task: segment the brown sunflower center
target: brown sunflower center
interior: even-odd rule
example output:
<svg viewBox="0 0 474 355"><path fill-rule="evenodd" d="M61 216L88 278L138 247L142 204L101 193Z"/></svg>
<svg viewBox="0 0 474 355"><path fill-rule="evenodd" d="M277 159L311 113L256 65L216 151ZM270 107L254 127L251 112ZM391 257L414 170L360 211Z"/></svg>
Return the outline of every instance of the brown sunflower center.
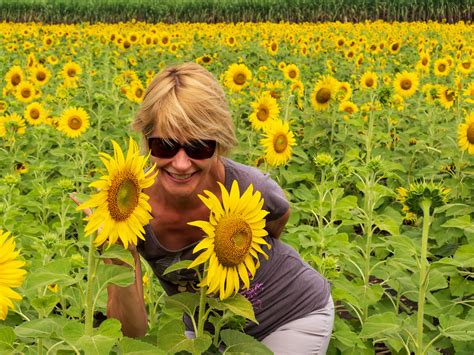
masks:
<svg viewBox="0 0 474 355"><path fill-rule="evenodd" d="M291 79L296 78L297 74L295 70L290 70L288 74Z"/></svg>
<svg viewBox="0 0 474 355"><path fill-rule="evenodd" d="M76 71L74 68L71 68L67 70L67 75L72 78L75 77L77 72Z"/></svg>
<svg viewBox="0 0 474 355"><path fill-rule="evenodd" d="M410 79L403 79L400 84L401 88L404 90L408 90L412 87L412 83Z"/></svg>
<svg viewBox="0 0 474 355"><path fill-rule="evenodd" d="M236 73L238 74L234 75L233 79L235 83L235 84L239 85L243 85L244 84L246 80L246 76L242 73Z"/></svg>
<svg viewBox="0 0 474 355"><path fill-rule="evenodd" d="M17 86L21 81L21 76L18 74L16 73L12 75L11 79L11 83L13 86Z"/></svg>
<svg viewBox="0 0 474 355"><path fill-rule="evenodd" d="M281 153L285 151L288 145L288 140L286 135L284 134L277 134L273 139L273 146L275 150L277 153Z"/></svg>
<svg viewBox="0 0 474 355"><path fill-rule="evenodd" d="M445 92L445 96L448 102L449 101L454 101L455 95L454 91L450 90L446 90Z"/></svg>
<svg viewBox="0 0 474 355"><path fill-rule="evenodd" d="M344 107L343 111L350 114L354 113L354 110L352 106L347 106L345 107Z"/></svg>
<svg viewBox="0 0 474 355"><path fill-rule="evenodd" d="M111 185L108 191L107 204L108 202L108 209L111 216L115 221L124 221L129 217L138 205L140 191L139 184L135 176L129 172L125 172L110 183Z"/></svg>
<svg viewBox="0 0 474 355"><path fill-rule="evenodd" d="M39 81L44 81L46 79L46 75L43 71L39 71L38 73L37 71L36 78Z"/></svg>
<svg viewBox="0 0 474 355"><path fill-rule="evenodd" d="M162 39L162 43L165 44L167 44L169 41L168 37L163 37Z"/></svg>
<svg viewBox="0 0 474 355"><path fill-rule="evenodd" d="M399 49L399 45L400 44L396 43L392 45L392 49L393 51L397 51Z"/></svg>
<svg viewBox="0 0 474 355"><path fill-rule="evenodd" d="M143 95L143 90L141 88L137 88L139 89L136 89L135 93L136 97L141 98Z"/></svg>
<svg viewBox="0 0 474 355"><path fill-rule="evenodd" d="M210 57L206 56L204 56L202 60L204 63L210 63L211 59Z"/></svg>
<svg viewBox="0 0 474 355"><path fill-rule="evenodd" d="M21 91L21 96L26 99L27 98L31 97L32 93L30 88L23 88Z"/></svg>
<svg viewBox="0 0 474 355"><path fill-rule="evenodd" d="M33 119L38 119L40 115L40 113L38 109L34 108L33 107L30 111L30 117Z"/></svg>
<svg viewBox="0 0 474 355"><path fill-rule="evenodd" d="M277 49L277 44L276 43L272 43L271 47L272 51L276 51Z"/></svg>
<svg viewBox="0 0 474 355"><path fill-rule="evenodd" d="M73 116L69 118L67 123L68 123L69 128L73 129L74 130L79 130L82 126L82 119L78 116Z"/></svg>
<svg viewBox="0 0 474 355"><path fill-rule="evenodd" d="M471 66L471 62L469 61L465 61L467 62L462 62L461 64L464 69L469 69Z"/></svg>
<svg viewBox="0 0 474 355"><path fill-rule="evenodd" d="M370 77L368 78L366 78L365 81L365 85L368 87L372 87L374 84L374 79Z"/></svg>
<svg viewBox="0 0 474 355"><path fill-rule="evenodd" d="M267 120L269 116L269 112L268 108L264 107L260 107L256 115L258 119L258 120L263 122Z"/></svg>
<svg viewBox="0 0 474 355"><path fill-rule="evenodd" d="M444 64L439 64L438 67L438 71L440 72L444 72L446 69L446 65Z"/></svg>
<svg viewBox="0 0 474 355"><path fill-rule="evenodd" d="M425 56L425 58L423 58L421 62L423 66L426 66L428 64L428 60Z"/></svg>
<svg viewBox="0 0 474 355"><path fill-rule="evenodd" d="M252 242L252 229L240 216L228 216L222 217L216 228L215 235L215 249L216 255L219 261L223 266L230 267L236 266L243 262L247 256Z"/></svg>
<svg viewBox="0 0 474 355"><path fill-rule="evenodd" d="M331 93L330 89L326 88L321 88L316 94L316 101L321 104L324 104L328 102L331 98Z"/></svg>
<svg viewBox="0 0 474 355"><path fill-rule="evenodd" d="M470 144L474 144L474 123L471 123L468 127L466 133L467 139Z"/></svg>

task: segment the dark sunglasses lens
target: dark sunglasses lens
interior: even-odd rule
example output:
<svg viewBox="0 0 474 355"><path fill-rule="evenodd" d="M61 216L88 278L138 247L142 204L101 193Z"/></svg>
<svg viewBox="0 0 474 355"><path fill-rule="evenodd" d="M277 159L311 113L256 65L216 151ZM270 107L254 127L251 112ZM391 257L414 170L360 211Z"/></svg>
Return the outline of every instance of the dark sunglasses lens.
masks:
<svg viewBox="0 0 474 355"><path fill-rule="evenodd" d="M159 158L170 158L174 156L180 150L180 145L176 144L171 141L168 141L161 138L149 138L148 141L150 150L152 155Z"/></svg>
<svg viewBox="0 0 474 355"><path fill-rule="evenodd" d="M188 156L193 159L207 159L211 158L214 154L216 146L216 141L208 140L204 140L202 141L197 141L189 143L185 147L185 151Z"/></svg>

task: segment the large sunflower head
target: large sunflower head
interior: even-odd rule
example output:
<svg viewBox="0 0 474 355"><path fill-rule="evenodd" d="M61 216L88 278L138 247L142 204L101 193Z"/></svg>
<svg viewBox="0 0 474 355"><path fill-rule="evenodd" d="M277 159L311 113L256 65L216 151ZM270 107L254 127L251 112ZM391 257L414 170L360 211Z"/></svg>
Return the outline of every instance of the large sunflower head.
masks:
<svg viewBox="0 0 474 355"><path fill-rule="evenodd" d="M137 238L143 239L144 230L143 226L149 223L152 218L151 213L151 207L148 202L149 197L142 190L153 185L157 173L154 166L146 172L144 171L149 156L139 156L138 146L134 140L130 137L128 153L125 157L119 145L113 140L114 153L113 157L105 153L100 153L102 161L107 169L108 174L89 185L98 189L98 193L94 195L87 201L79 206L78 209L95 208L93 214L85 219L88 221L84 232L89 235L98 230L98 234L94 242L98 246L108 241L109 246L120 239L125 248L130 244L137 245Z"/></svg>
<svg viewBox="0 0 474 355"><path fill-rule="evenodd" d="M360 80L360 84L362 89L375 89L377 86L377 80L378 78L376 73L370 71L363 74Z"/></svg>
<svg viewBox="0 0 474 355"><path fill-rule="evenodd" d="M265 229L265 216L269 213L262 209L264 202L259 191L254 192L252 183L241 196L238 183L234 179L229 193L220 182L221 196L222 202L212 192L205 190L203 195L198 195L201 200L210 210L209 221L193 221L188 224L202 229L206 235L197 245L192 252L196 253L202 251L189 267L190 269L206 262L205 275L199 286L208 286L207 293L219 294L220 300L225 299L238 292L242 283L247 290L250 286L250 280L254 277L256 270L260 265L259 260L259 254L269 258L261 246L271 247L264 238L268 233Z"/></svg>
<svg viewBox="0 0 474 355"><path fill-rule="evenodd" d="M16 87L24 80L24 74L22 69L18 66L14 66L9 69L5 76L5 80L7 83L7 87L11 88Z"/></svg>
<svg viewBox="0 0 474 355"><path fill-rule="evenodd" d="M61 74L65 80L77 80L79 75L82 73L82 69L79 64L78 64L74 62L69 62L64 65Z"/></svg>
<svg viewBox="0 0 474 355"><path fill-rule="evenodd" d="M26 103L31 102L34 98L38 96L37 91L34 85L30 82L26 81L22 81L16 88L15 95L16 99L21 102Z"/></svg>
<svg viewBox="0 0 474 355"><path fill-rule="evenodd" d="M413 96L416 91L418 87L419 83L418 75L414 72L410 73L406 71L396 74L396 78L393 83L394 87L395 93L403 97L409 97Z"/></svg>
<svg viewBox="0 0 474 355"><path fill-rule="evenodd" d="M251 104L253 108L253 112L250 114L249 119L252 125L256 130L265 129L270 123L272 121L278 118L280 111L278 104L276 99L271 96L270 93L263 93L256 101Z"/></svg>
<svg viewBox="0 0 474 355"><path fill-rule="evenodd" d="M458 141L459 147L463 150L467 150L469 154L474 155L474 113L470 113L466 118L464 123L461 123L458 127Z"/></svg>
<svg viewBox="0 0 474 355"><path fill-rule="evenodd" d="M252 78L252 74L248 67L244 64L239 64L233 63L228 69L225 74L225 84L231 91L235 92L239 92L248 85Z"/></svg>
<svg viewBox="0 0 474 355"><path fill-rule="evenodd" d="M339 82L331 76L327 76L322 78L317 82L315 87L311 95L311 102L315 110L319 111L328 109L330 102L334 100L339 86Z"/></svg>
<svg viewBox="0 0 474 355"><path fill-rule="evenodd" d="M82 108L71 107L65 110L62 114L59 122L58 129L64 133L70 138L74 138L82 135L86 131L89 126L89 116L86 111Z"/></svg>
<svg viewBox="0 0 474 355"><path fill-rule="evenodd" d="M448 60L444 58L443 58L436 60L434 64L434 68L433 71L436 76L445 76L449 75L450 70L450 66Z"/></svg>
<svg viewBox="0 0 474 355"><path fill-rule="evenodd" d="M285 78L289 80L294 81L298 80L300 75L300 71L298 67L294 64L290 64L286 66L283 71Z"/></svg>
<svg viewBox="0 0 474 355"><path fill-rule="evenodd" d="M440 104L447 109L449 109L453 106L456 99L456 92L453 90L445 86L441 85L438 90L438 96Z"/></svg>
<svg viewBox="0 0 474 355"><path fill-rule="evenodd" d="M31 70L31 79L36 85L40 85L41 86L46 84L50 79L52 75L48 68L40 64L39 64Z"/></svg>
<svg viewBox="0 0 474 355"><path fill-rule="evenodd" d="M126 93L127 98L133 102L137 103L141 103L143 100L145 93L145 89L142 84L140 80L136 80L131 82L130 86L127 88Z"/></svg>
<svg viewBox="0 0 474 355"><path fill-rule="evenodd" d="M15 242L13 238L9 238L10 234L9 232L3 232L0 228L0 320L5 320L8 312L8 308L13 309L14 307L12 300L21 300L22 296L17 293L13 289L21 286L25 277L26 271L21 268L25 265L25 261L18 260L19 252L16 248Z"/></svg>
<svg viewBox="0 0 474 355"><path fill-rule="evenodd" d="M262 138L260 142L266 149L266 161L272 166L277 166L285 164L291 158L292 152L292 148L296 143L293 133L289 129L289 123L281 120L275 120L268 126L267 130L264 134L264 138Z"/></svg>

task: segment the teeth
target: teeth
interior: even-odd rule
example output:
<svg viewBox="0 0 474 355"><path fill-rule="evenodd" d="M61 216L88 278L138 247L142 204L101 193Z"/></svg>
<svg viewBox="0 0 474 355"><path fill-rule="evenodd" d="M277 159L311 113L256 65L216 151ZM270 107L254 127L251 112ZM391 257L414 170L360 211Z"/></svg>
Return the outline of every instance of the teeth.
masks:
<svg viewBox="0 0 474 355"><path fill-rule="evenodd" d="M193 175L191 174L177 174L169 173L172 177L178 180L183 180L187 179Z"/></svg>

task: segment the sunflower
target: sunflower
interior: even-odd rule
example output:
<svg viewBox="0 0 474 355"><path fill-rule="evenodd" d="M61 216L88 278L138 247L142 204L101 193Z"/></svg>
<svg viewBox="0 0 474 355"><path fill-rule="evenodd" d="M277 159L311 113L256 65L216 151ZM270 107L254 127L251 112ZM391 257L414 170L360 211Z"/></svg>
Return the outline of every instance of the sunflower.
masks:
<svg viewBox="0 0 474 355"><path fill-rule="evenodd" d="M277 54L279 47L278 43L275 40L271 40L267 47L268 51L269 51L270 55L275 56Z"/></svg>
<svg viewBox="0 0 474 355"><path fill-rule="evenodd" d="M46 84L50 79L52 75L50 71L44 66L40 64L39 64L31 70L31 80L36 84L41 86Z"/></svg>
<svg viewBox="0 0 474 355"><path fill-rule="evenodd" d="M298 67L294 64L289 64L284 68L283 72L286 79L293 81L299 80L300 71Z"/></svg>
<svg viewBox="0 0 474 355"><path fill-rule="evenodd" d="M401 48L401 43L397 41L394 42L389 45L389 47L390 53L394 54L398 54Z"/></svg>
<svg viewBox="0 0 474 355"><path fill-rule="evenodd" d="M447 202L450 189L444 187L441 183L437 184L430 182L418 182L410 184L409 189L402 187L397 188L398 195L396 200L403 205L402 211L406 213L412 213L419 216L423 216L423 212L421 204L425 199L431 201L429 214L433 213L434 209L443 205Z"/></svg>
<svg viewBox="0 0 474 355"><path fill-rule="evenodd" d="M337 80L330 76L325 76L320 79L317 83L311 95L311 102L315 110L319 111L328 109L330 102L335 98L339 84Z"/></svg>
<svg viewBox="0 0 474 355"><path fill-rule="evenodd" d="M266 148L266 161L272 166L277 166L285 164L290 159L292 152L292 148L296 143L293 133L289 129L289 123L281 120L276 120L271 123L264 134L264 138L260 139L260 144Z"/></svg>
<svg viewBox="0 0 474 355"><path fill-rule="evenodd" d="M250 288L250 282L260 265L258 253L269 259L262 246L271 247L263 238L269 234L265 229L265 216L269 213L262 209L264 202L259 191L253 193L252 183L241 196L238 183L234 179L229 193L220 182L218 182L221 192L222 203L212 192L205 190L203 195L197 195L210 211L209 221L193 221L188 224L202 229L206 235L196 246L192 252L204 251L191 263L190 268L206 263L205 275L199 286L208 286L207 293L219 294L221 300L225 299L238 292L242 282L245 289Z"/></svg>
<svg viewBox="0 0 474 355"><path fill-rule="evenodd" d="M31 82L27 81L22 81L16 88L15 94L15 98L19 101L25 103L31 102L34 98L39 96L39 94L37 90L33 84Z"/></svg>
<svg viewBox="0 0 474 355"><path fill-rule="evenodd" d="M74 81L76 81L80 78L78 77L82 72L82 68L77 63L73 62L69 62L64 65L62 69L61 74L64 79L69 82Z"/></svg>
<svg viewBox="0 0 474 355"><path fill-rule="evenodd" d="M248 85L252 77L252 74L248 67L244 64L239 64L233 63L228 69L225 74L225 84L231 91L235 92L239 92Z"/></svg>
<svg viewBox="0 0 474 355"><path fill-rule="evenodd" d="M24 74L22 69L18 66L14 66L9 69L5 76L5 80L7 83L7 87L10 88L14 88L18 86L24 79Z"/></svg>
<svg viewBox="0 0 474 355"><path fill-rule="evenodd" d="M458 63L457 68L458 72L459 72L465 75L469 75L473 70L473 62L472 58L465 58Z"/></svg>
<svg viewBox="0 0 474 355"><path fill-rule="evenodd" d="M141 191L153 184L157 173L154 166L145 173L144 171L149 155L145 156L139 155L138 146L134 140L130 137L128 150L126 158L117 142L112 141L114 149L114 157L104 153L100 153L102 161L107 169L108 174L89 185L100 190L87 201L79 206L77 209L96 208L92 215L86 218L87 222L85 229L86 235L90 235L95 231L99 230L94 242L98 247L108 241L109 246L114 244L119 238L126 249L129 244L137 245L137 238L144 239L143 235L144 231L143 226L149 223L152 218L151 213L151 207L148 202L149 197Z"/></svg>
<svg viewBox="0 0 474 355"><path fill-rule="evenodd" d="M433 71L436 76L448 76L450 71L450 67L449 63L446 59L442 58L435 61L434 66L434 71Z"/></svg>
<svg viewBox="0 0 474 355"><path fill-rule="evenodd" d="M467 87L463 92L463 96L467 97L466 98L465 101L470 103L474 103L474 82L470 82ZM1 108L0 111L1 113Z"/></svg>
<svg viewBox="0 0 474 355"><path fill-rule="evenodd" d="M196 61L199 64L207 65L212 64L213 60L213 57L211 55L207 55L207 54L197 58Z"/></svg>
<svg viewBox="0 0 474 355"><path fill-rule="evenodd" d="M140 103L142 102L145 94L145 89L140 81L132 81L129 87L127 88L125 93L128 99L133 102Z"/></svg>
<svg viewBox="0 0 474 355"><path fill-rule="evenodd" d="M42 123L44 123L43 122L47 116L47 112L41 104L37 102L33 102L27 106L24 112L24 116L27 122L31 125L38 125Z"/></svg>
<svg viewBox="0 0 474 355"><path fill-rule="evenodd" d="M83 108L78 108L72 107L65 110L62 114L59 122L58 129L64 133L70 138L74 138L79 136L85 132L89 126L89 116Z"/></svg>
<svg viewBox="0 0 474 355"><path fill-rule="evenodd" d="M0 137L6 137L7 133L23 135L25 132L25 122L23 118L14 112L13 114L0 117Z"/></svg>
<svg viewBox="0 0 474 355"><path fill-rule="evenodd" d="M423 52L423 53L420 54L420 58L416 65L416 69L421 72L423 72L427 74L429 73L431 59L428 53Z"/></svg>
<svg viewBox="0 0 474 355"><path fill-rule="evenodd" d="M440 86L438 90L438 95L440 104L447 109L451 108L453 105L456 99L456 93L451 89L445 86Z"/></svg>
<svg viewBox="0 0 474 355"><path fill-rule="evenodd" d="M347 114L351 115L354 113L359 111L357 105L352 102L348 101L343 101L339 106L339 111L342 112L349 113Z"/></svg>
<svg viewBox="0 0 474 355"><path fill-rule="evenodd" d="M364 89L375 89L377 86L377 74L369 71L363 74L360 80L360 84L363 90Z"/></svg>
<svg viewBox="0 0 474 355"><path fill-rule="evenodd" d="M461 123L458 128L458 141L459 147L463 150L467 150L469 154L474 155L474 113L470 113L466 118L464 123Z"/></svg>
<svg viewBox="0 0 474 355"><path fill-rule="evenodd" d="M393 82L395 93L405 98L413 96L416 91L418 87L419 83L418 75L414 72L410 73L406 71L401 72L403 73L397 73L394 82Z"/></svg>
<svg viewBox="0 0 474 355"><path fill-rule="evenodd" d="M278 104L275 98L272 97L270 93L263 93L256 101L251 104L254 110L249 116L249 119L252 125L256 130L265 129L269 124L269 123L277 118L280 112Z"/></svg>
<svg viewBox="0 0 474 355"><path fill-rule="evenodd" d="M0 320L5 320L8 312L8 308L13 309L14 307L12 300L21 300L22 296L15 292L12 288L20 287L25 277L26 271L21 268L25 265L25 261L18 260L19 251L15 250L16 246L13 238L9 238L10 234L9 232L3 232L0 228Z"/></svg>
<svg viewBox="0 0 474 355"><path fill-rule="evenodd" d="M0 100L0 113L1 113L5 112L8 107L8 103L5 101L4 100Z"/></svg>
<svg viewBox="0 0 474 355"><path fill-rule="evenodd" d="M350 99L352 95L352 89L349 82L340 82L339 85L337 93L337 99L341 101L346 101Z"/></svg>

